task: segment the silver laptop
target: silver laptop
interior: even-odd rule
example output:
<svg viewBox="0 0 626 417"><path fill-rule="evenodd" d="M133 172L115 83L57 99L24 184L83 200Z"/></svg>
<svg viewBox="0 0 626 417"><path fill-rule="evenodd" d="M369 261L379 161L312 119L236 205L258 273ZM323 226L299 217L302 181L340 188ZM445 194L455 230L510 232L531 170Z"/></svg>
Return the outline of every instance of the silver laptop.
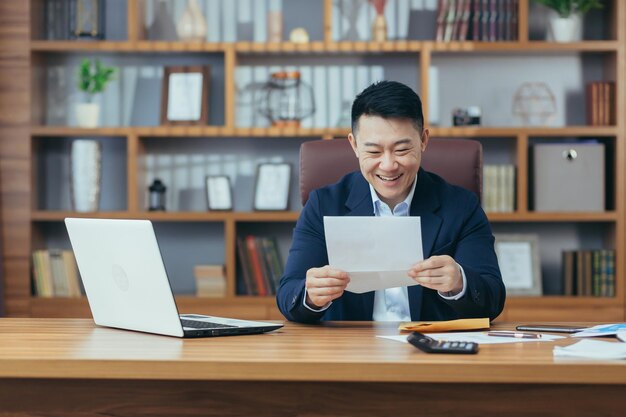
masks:
<svg viewBox="0 0 626 417"><path fill-rule="evenodd" d="M152 224L149 220L127 220L66 218L65 223L94 320L97 325L179 337L199 337L263 333L281 328L282 324L240 320L194 314L179 315Z"/></svg>

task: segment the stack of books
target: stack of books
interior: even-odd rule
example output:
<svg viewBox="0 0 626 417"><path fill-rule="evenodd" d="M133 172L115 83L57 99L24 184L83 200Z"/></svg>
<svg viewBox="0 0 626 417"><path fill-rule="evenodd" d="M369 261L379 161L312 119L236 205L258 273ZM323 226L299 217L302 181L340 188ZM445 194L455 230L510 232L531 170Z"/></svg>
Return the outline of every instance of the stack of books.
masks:
<svg viewBox="0 0 626 417"><path fill-rule="evenodd" d="M615 99L616 95L615 82L591 82L586 85L586 107L587 123L592 126L607 126L615 124Z"/></svg>
<svg viewBox="0 0 626 417"><path fill-rule="evenodd" d="M264 296L275 295L281 276L282 278L284 266L281 259L277 241L275 237L261 237L248 235L242 238L238 238L237 242L239 261L242 271L243 285L239 286L238 293L244 295L253 295Z"/></svg>
<svg viewBox="0 0 626 417"><path fill-rule="evenodd" d="M483 209L487 212L513 212L515 209L515 166L511 164L503 164L501 165L485 165L483 168L483 193L482 200Z"/></svg>
<svg viewBox="0 0 626 417"><path fill-rule="evenodd" d="M81 297L81 292L77 267L73 252L69 250L51 249L47 250L40 250L34 251L32 255L33 263L33 273L34 289L35 295L42 297Z"/></svg>
<svg viewBox="0 0 626 417"><path fill-rule="evenodd" d="M615 250L572 250L562 252L563 267L564 295L569 296L584 296L611 297L615 296Z"/></svg>
<svg viewBox="0 0 626 417"><path fill-rule="evenodd" d="M220 298L226 296L226 281L224 265L196 265L194 268L194 276L196 284L196 296L201 297Z"/></svg>
<svg viewBox="0 0 626 417"><path fill-rule="evenodd" d="M454 41L464 41L468 40L492 42L499 41L512 41L517 40L518 24L518 0L439 0L437 18L436 40L445 42Z"/></svg>

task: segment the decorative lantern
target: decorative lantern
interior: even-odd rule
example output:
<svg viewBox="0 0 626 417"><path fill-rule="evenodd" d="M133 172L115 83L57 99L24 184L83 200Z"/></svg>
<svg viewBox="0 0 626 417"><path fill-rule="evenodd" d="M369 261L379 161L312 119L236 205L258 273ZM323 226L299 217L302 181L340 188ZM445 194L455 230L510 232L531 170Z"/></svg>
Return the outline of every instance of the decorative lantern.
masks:
<svg viewBox="0 0 626 417"><path fill-rule="evenodd" d="M149 211L165 211L165 197L166 187L160 179L155 179L149 187Z"/></svg>
<svg viewBox="0 0 626 417"><path fill-rule="evenodd" d="M312 87L301 80L301 76L299 71L283 71L270 74L271 78L265 86L265 94L261 94L261 100L258 104L258 109L259 113L268 118L274 127L299 127L302 119L312 115L315 111L315 106Z"/></svg>
<svg viewBox="0 0 626 417"><path fill-rule="evenodd" d="M83 38L104 39L105 19L105 0L77 0L69 2L70 8L69 12L70 16L70 37L73 39Z"/></svg>

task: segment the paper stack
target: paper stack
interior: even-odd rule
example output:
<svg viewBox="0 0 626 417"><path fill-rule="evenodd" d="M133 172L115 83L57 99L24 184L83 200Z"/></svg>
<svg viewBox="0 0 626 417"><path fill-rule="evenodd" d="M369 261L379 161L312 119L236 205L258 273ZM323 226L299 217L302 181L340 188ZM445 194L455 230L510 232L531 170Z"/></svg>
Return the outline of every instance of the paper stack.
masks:
<svg viewBox="0 0 626 417"><path fill-rule="evenodd" d="M215 298L224 297L226 294L226 282L224 269L224 265L196 265L194 268L194 275L196 282L196 295L199 297L210 297Z"/></svg>
<svg viewBox="0 0 626 417"><path fill-rule="evenodd" d="M569 346L563 347L557 346L552 350L555 357L573 357L593 359L615 360L622 359L626 359L626 343L618 342L610 342L585 339Z"/></svg>

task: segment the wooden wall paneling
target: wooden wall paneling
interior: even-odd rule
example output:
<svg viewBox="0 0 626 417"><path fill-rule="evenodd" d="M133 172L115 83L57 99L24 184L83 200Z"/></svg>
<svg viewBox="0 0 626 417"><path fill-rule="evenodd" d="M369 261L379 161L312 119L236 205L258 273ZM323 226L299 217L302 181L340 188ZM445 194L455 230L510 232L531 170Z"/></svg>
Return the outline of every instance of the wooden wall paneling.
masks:
<svg viewBox="0 0 626 417"><path fill-rule="evenodd" d="M16 315L27 315L29 290L28 269L23 266L28 263L29 244L30 209L29 201L30 185L28 184L30 156L28 127L30 123L30 105L29 88L30 78L29 61L30 51L29 47L31 26L30 2L6 2L0 2L0 173L0 181L2 260L3 283L7 283L7 289L0 300L0 304L4 305L7 314Z"/></svg>

